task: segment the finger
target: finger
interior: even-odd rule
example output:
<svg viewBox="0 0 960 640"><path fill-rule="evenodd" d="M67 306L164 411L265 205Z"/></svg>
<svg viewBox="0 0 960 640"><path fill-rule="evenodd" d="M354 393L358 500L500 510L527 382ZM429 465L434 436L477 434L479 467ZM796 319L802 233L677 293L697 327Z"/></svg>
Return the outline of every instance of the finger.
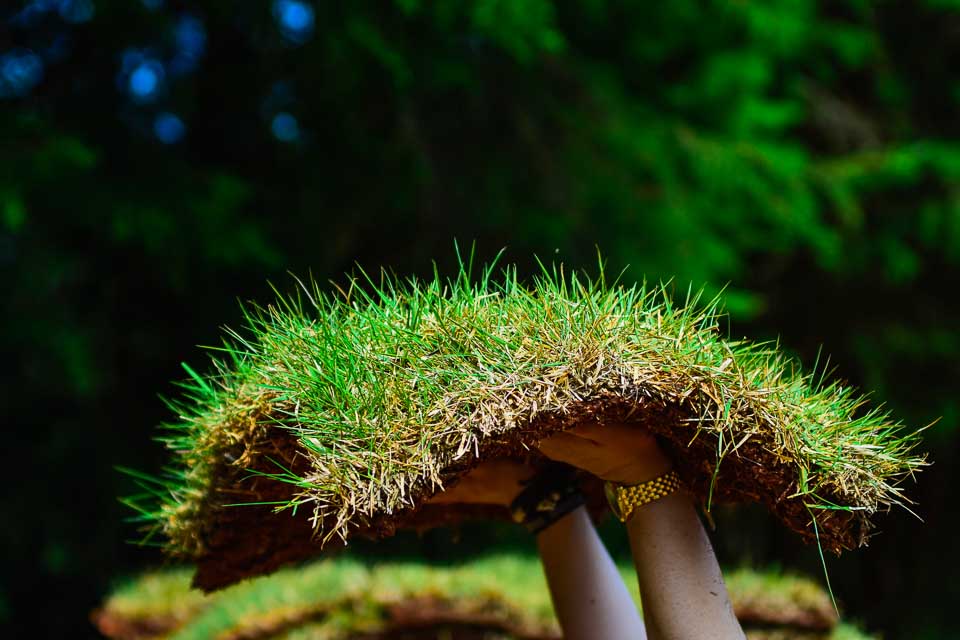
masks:
<svg viewBox="0 0 960 640"><path fill-rule="evenodd" d="M603 438L603 426L597 423L587 422L589 423L581 423L567 429L565 433L592 440L596 442Z"/></svg>
<svg viewBox="0 0 960 640"><path fill-rule="evenodd" d="M555 448L578 449L582 448L588 443L596 444L596 442L584 437L579 436L569 432L560 431L540 440L537 446L541 447L545 445Z"/></svg>
<svg viewBox="0 0 960 640"><path fill-rule="evenodd" d="M578 446L583 446L583 440L588 441L595 445L602 443L595 436L595 432L588 429L581 429L576 426L556 433L552 437L560 435L572 436L580 439ZM573 443L572 439L570 442Z"/></svg>
<svg viewBox="0 0 960 640"><path fill-rule="evenodd" d="M571 428L566 432L604 444L610 444L622 442L626 439L633 440L651 435L645 428L635 424L615 423L602 424L598 423L582 423Z"/></svg>
<svg viewBox="0 0 960 640"><path fill-rule="evenodd" d="M604 439L611 434L621 433L626 430L634 431L634 427L618 423L608 423L586 422L575 425L566 432L583 437L588 437L592 439Z"/></svg>
<svg viewBox="0 0 960 640"><path fill-rule="evenodd" d="M537 446L543 454L552 459L566 462L583 458L585 452L599 445L595 441L565 432L559 432L540 441Z"/></svg>

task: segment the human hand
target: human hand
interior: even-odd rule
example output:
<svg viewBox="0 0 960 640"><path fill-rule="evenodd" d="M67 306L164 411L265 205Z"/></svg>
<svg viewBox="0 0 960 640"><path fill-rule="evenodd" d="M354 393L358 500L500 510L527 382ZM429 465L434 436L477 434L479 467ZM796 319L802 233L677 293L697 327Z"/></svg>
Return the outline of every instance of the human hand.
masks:
<svg viewBox="0 0 960 640"><path fill-rule="evenodd" d="M532 477L534 471L520 462L504 458L497 458L482 462L464 476L454 485L427 500L427 504L480 504L509 506L523 488L523 482Z"/></svg>
<svg viewBox="0 0 960 640"><path fill-rule="evenodd" d="M602 425L595 423L585 423L542 439L537 447L546 457L581 468L604 480L625 484L636 484L653 479L667 472L672 468L672 464L660 448L654 436L648 431L638 426L619 423Z"/></svg>

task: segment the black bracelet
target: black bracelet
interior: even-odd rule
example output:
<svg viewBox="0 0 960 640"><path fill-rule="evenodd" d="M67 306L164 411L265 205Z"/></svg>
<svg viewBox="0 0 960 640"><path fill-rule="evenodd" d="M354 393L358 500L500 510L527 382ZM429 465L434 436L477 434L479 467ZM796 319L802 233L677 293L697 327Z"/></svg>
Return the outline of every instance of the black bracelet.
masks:
<svg viewBox="0 0 960 640"><path fill-rule="evenodd" d="M573 467L560 463L551 463L525 484L526 486L510 505L510 512L514 521L522 525L534 535L539 533L586 502L577 481L578 471Z"/></svg>

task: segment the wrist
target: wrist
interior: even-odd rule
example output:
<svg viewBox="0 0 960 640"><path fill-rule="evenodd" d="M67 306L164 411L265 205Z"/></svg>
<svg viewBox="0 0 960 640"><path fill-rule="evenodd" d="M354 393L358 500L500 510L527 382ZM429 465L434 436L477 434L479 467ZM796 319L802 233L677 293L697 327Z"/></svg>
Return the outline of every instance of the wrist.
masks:
<svg viewBox="0 0 960 640"><path fill-rule="evenodd" d="M533 535L538 546L549 540L567 540L571 529L580 518L592 523L591 517L585 504L583 504L564 514L553 521L548 525L537 530Z"/></svg>
<svg viewBox="0 0 960 640"><path fill-rule="evenodd" d="M682 515L692 514L696 515L696 503L694 497L685 487L681 489L654 501L633 510L628 519L624 521L624 525L629 529L649 530L653 526L666 526L672 519Z"/></svg>
<svg viewBox="0 0 960 640"><path fill-rule="evenodd" d="M509 507L513 520L535 535L539 533L585 503L585 499L580 490L576 470L566 465L554 463L526 482L525 488L514 498Z"/></svg>
<svg viewBox="0 0 960 640"><path fill-rule="evenodd" d="M672 470L645 482L631 485L616 484L608 481L604 486L605 491L611 511L622 522L626 522L647 505L675 494L683 488L683 484L677 472Z"/></svg>

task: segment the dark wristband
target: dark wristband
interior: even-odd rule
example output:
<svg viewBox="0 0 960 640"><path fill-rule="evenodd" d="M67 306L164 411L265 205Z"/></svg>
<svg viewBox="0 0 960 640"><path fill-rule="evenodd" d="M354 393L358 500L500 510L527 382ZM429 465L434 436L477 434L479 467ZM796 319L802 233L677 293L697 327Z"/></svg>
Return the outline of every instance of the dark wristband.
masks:
<svg viewBox="0 0 960 640"><path fill-rule="evenodd" d="M514 521L522 525L534 535L539 533L572 511L585 503L577 480L578 470L565 464L552 463L527 482L526 486L510 505L510 512Z"/></svg>

